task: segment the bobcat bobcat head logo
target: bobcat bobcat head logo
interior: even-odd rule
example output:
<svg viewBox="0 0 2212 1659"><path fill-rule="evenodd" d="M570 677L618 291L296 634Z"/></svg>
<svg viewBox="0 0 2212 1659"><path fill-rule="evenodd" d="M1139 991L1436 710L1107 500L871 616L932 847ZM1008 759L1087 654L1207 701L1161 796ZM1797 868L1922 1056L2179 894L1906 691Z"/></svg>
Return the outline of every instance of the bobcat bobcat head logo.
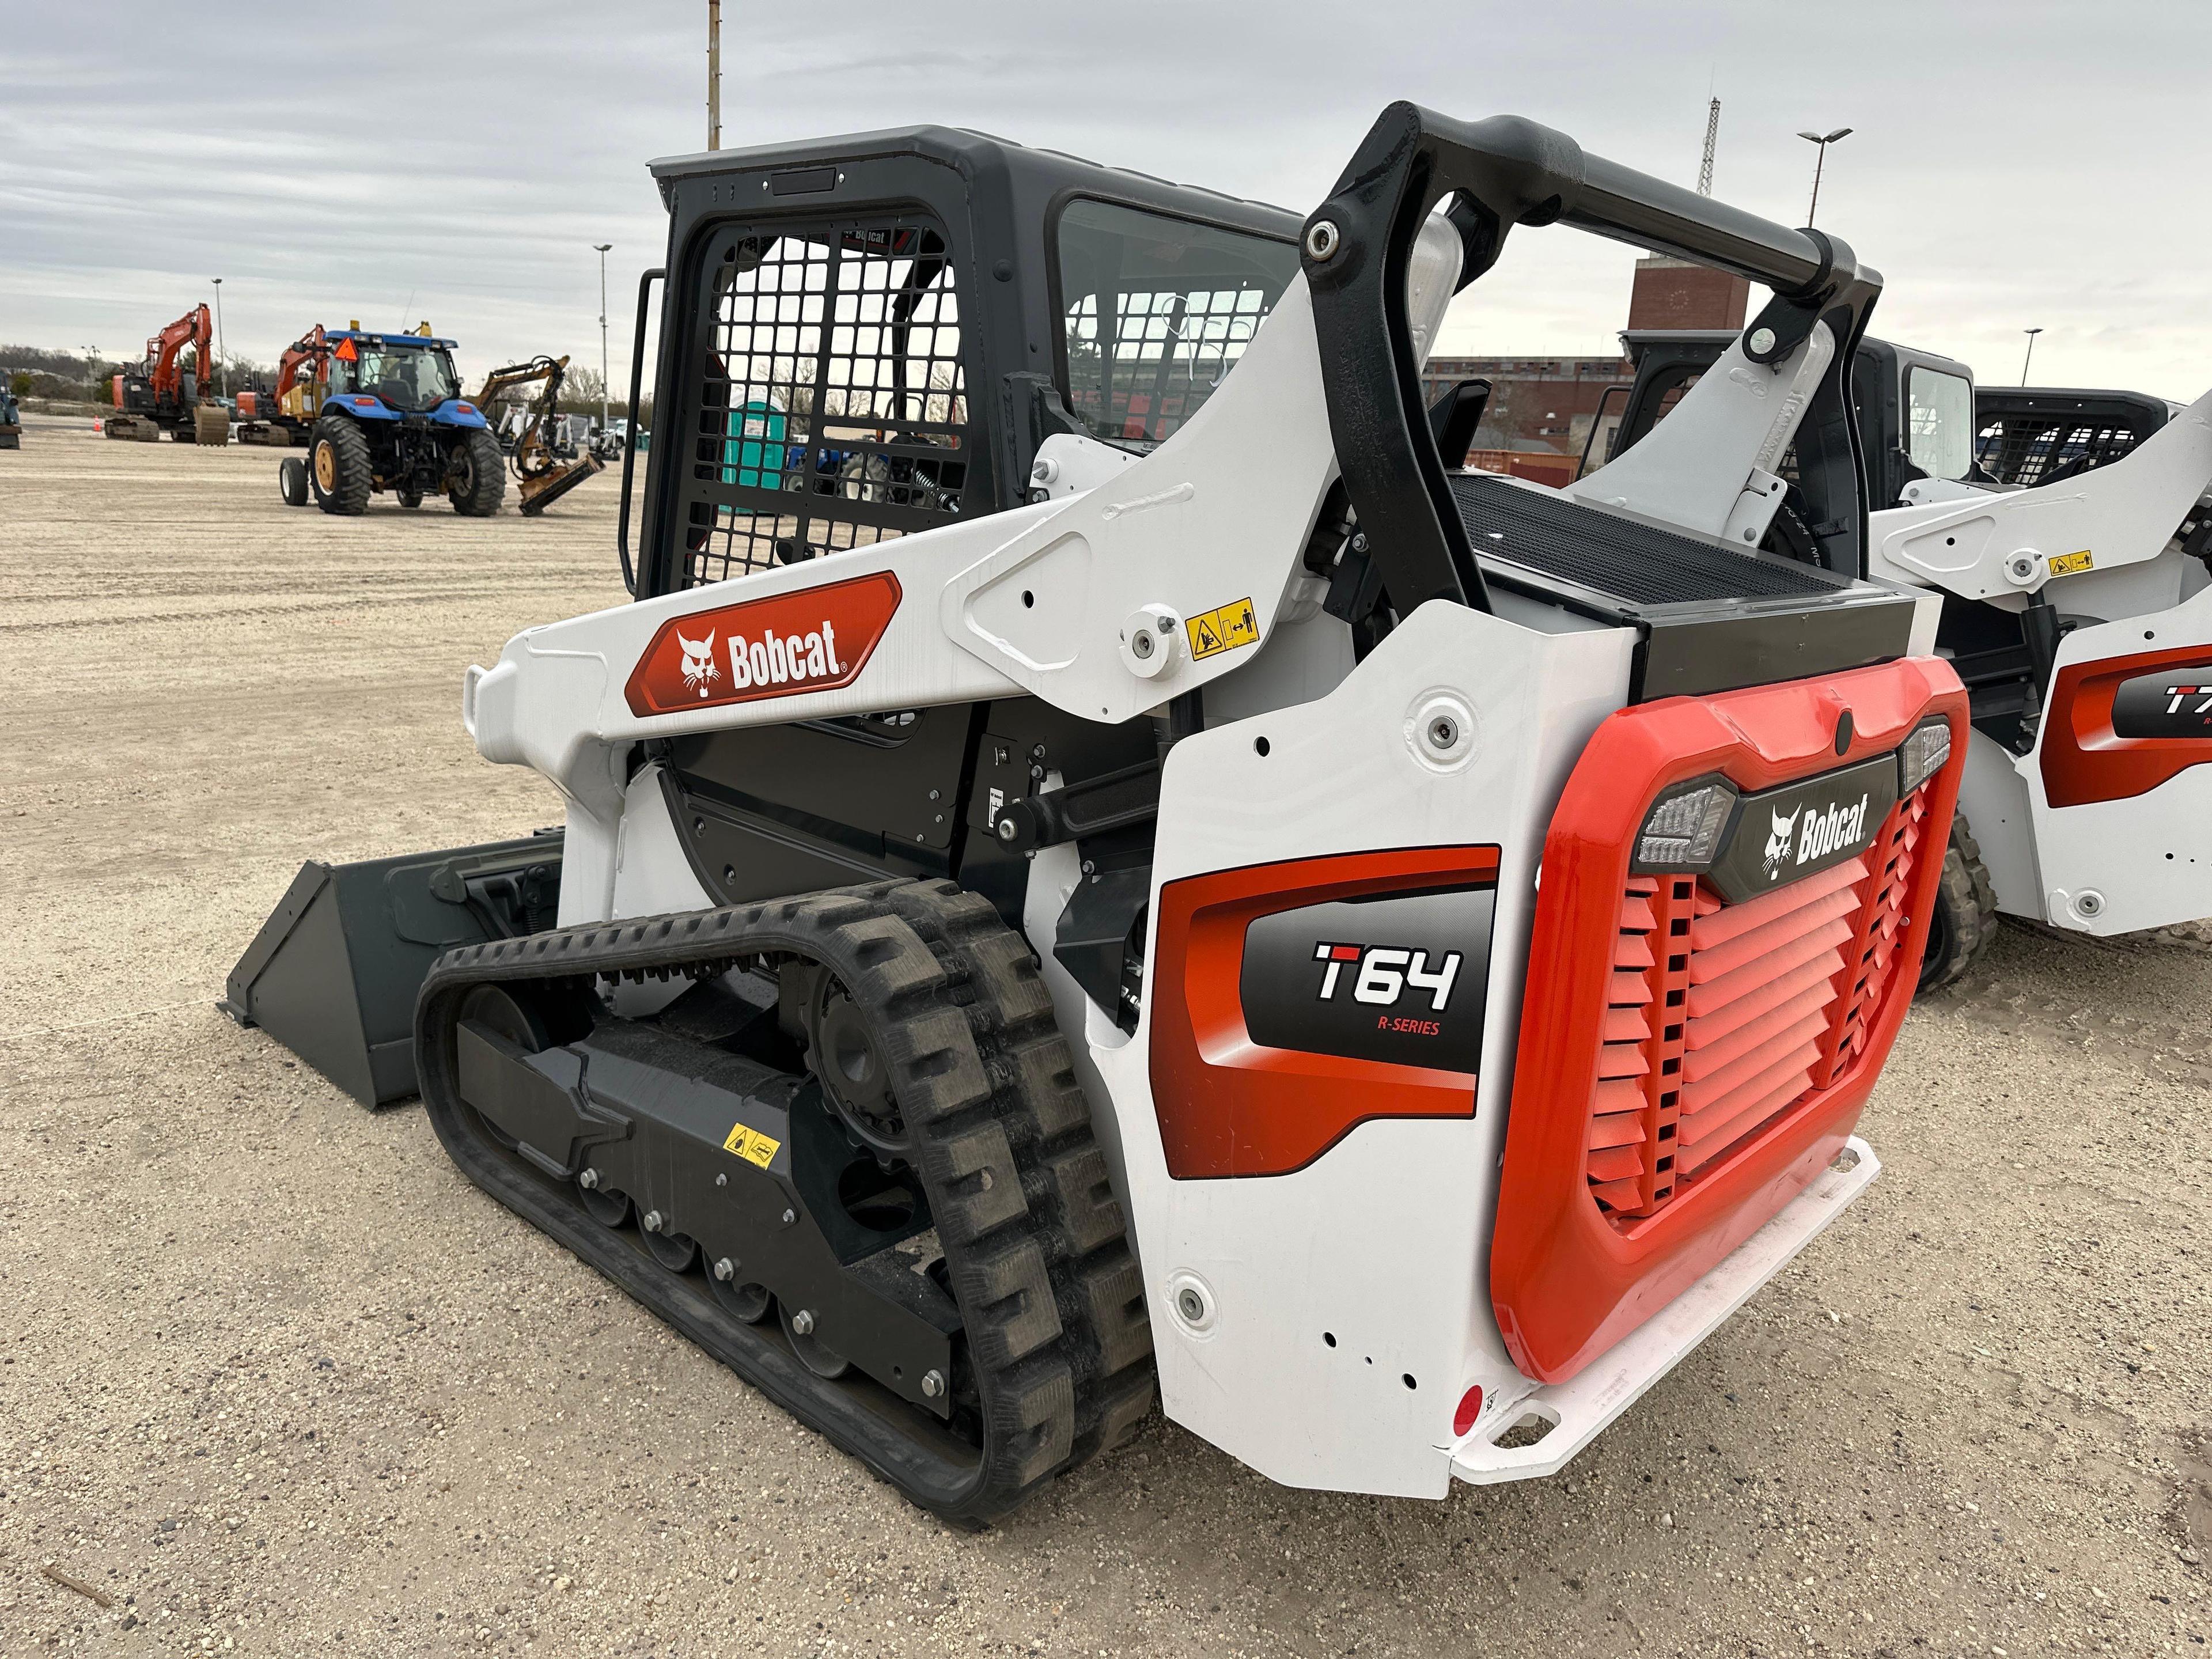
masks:
<svg viewBox="0 0 2212 1659"><path fill-rule="evenodd" d="M1765 874L1771 882L1778 876L1783 865L1790 860L1797 819L1802 807L1785 815L1770 810L1771 830L1764 851Z"/></svg>
<svg viewBox="0 0 2212 1659"><path fill-rule="evenodd" d="M676 635L683 653L681 669L686 690L696 689L702 699L709 695L709 684L721 677L712 658L716 635L711 630L703 641L697 641Z"/></svg>

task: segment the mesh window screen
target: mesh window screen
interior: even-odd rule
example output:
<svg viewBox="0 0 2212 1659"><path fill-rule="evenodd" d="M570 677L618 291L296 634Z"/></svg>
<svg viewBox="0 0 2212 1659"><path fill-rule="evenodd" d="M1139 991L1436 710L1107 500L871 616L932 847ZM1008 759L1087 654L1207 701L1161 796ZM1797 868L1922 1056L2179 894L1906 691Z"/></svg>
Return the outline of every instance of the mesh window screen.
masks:
<svg viewBox="0 0 2212 1659"><path fill-rule="evenodd" d="M945 522L958 514L971 453L955 275L943 231L923 214L733 228L721 234L702 301L702 380L682 492L684 565L679 586L697 586L865 545Z"/></svg>
<svg viewBox="0 0 2212 1659"><path fill-rule="evenodd" d="M1057 236L1062 357L1068 409L1097 436L1119 443L1156 444L1174 433L1205 401L1237 362L1297 270L1297 253L1288 244L1100 202L1077 199L1060 216Z"/></svg>
<svg viewBox="0 0 2212 1659"><path fill-rule="evenodd" d="M2026 488L2054 482L2116 461L2135 448L2140 435L2132 425L2116 419L2027 412L2002 415L1982 423L1976 437L1977 461L2000 482Z"/></svg>

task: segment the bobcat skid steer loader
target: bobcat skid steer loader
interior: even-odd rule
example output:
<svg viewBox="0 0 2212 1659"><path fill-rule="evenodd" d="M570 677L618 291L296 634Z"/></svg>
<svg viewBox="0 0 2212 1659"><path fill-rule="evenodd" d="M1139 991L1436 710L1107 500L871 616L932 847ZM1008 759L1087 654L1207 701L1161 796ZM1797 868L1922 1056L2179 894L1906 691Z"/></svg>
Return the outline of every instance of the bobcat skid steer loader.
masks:
<svg viewBox="0 0 2212 1659"><path fill-rule="evenodd" d="M2212 393L2185 408L2135 393L1977 387L1965 363L1870 337L1861 341L1852 371L1856 416L1868 469L1870 542L1854 521L1820 513L1788 490L1766 544L1784 556L1943 596L1936 645L1969 690L1972 732L1921 978L1923 990L1960 978L1989 945L1999 913L2095 936L2149 929L2212 915L2212 859L2201 844L2212 804ZM1666 398L1711 372L1733 337L1703 331L1644 336L1614 452L1624 459L1658 430Z"/></svg>
<svg viewBox="0 0 2212 1659"><path fill-rule="evenodd" d="M1461 123L1403 104L1385 111L1327 201L1307 219L971 134L928 128L657 163L672 224L635 605L528 630L465 682L463 717L486 758L538 769L567 799L556 927L452 949L422 979L412 1056L435 1131L469 1176L929 1510L981 1524L1131 1431L1158 1394L1169 1415L1279 1482L1424 1497L1559 1468L1838 1214L1878 1170L1853 1129L1908 1006L1965 746L1966 696L1931 650L1936 603L1757 554L1775 495L1757 482L1796 434L1826 512L1863 519L1844 372L1880 286L1840 240L1782 228L1604 161L1522 119ZM1422 406L1419 369L1453 292L1491 267L1513 227L1559 222L1745 274L1776 296L1669 427L1613 476L1649 499L1637 512L1462 470L1478 390ZM465 848L427 879L465 896Z"/></svg>
<svg viewBox="0 0 2212 1659"><path fill-rule="evenodd" d="M2156 928L2212 915L2212 584L2205 495L2212 484L2212 392L2207 393L2108 459L2097 416L2081 422L2081 453L2052 457L2048 480L2012 490L1946 467L1904 485L1902 502L1871 514L1865 574L1944 595L1939 645L1971 691L1972 725L1960 803L1960 823L1987 872L1983 882L1996 911L2096 937ZM1913 410L1962 463L1995 421L1977 416L1969 382L1939 410ZM1943 930L1935 948L1937 966L1955 977L1973 958Z"/></svg>

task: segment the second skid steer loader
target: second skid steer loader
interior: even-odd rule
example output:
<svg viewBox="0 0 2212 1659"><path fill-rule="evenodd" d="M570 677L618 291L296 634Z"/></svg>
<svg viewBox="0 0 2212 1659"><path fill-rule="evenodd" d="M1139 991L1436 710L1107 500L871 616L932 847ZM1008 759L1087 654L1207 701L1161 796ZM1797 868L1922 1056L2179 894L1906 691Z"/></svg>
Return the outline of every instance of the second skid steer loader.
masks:
<svg viewBox="0 0 2212 1659"><path fill-rule="evenodd" d="M1772 545L1790 556L1943 596L1938 645L1970 692L1973 731L1922 976L1929 990L1960 979L1989 945L1999 913L2094 936L2151 929L2212 916L2212 860L2201 854L2202 827L2212 815L2212 392L2186 408L2119 392L1977 388L1965 363L1869 337L1859 344L1853 371L1856 416L1872 483L1868 527L1832 520L1819 539L1804 526L1822 518L1786 493ZM1639 361L1615 447L1624 455L1657 435L1667 396L1711 370L1730 337L1705 331L1631 338Z"/></svg>
<svg viewBox="0 0 2212 1659"><path fill-rule="evenodd" d="M462 849L374 877L326 872L258 942L232 988L250 1020L265 983L301 983L385 902L415 940L475 930L421 979L411 1054L432 1123L462 1170L920 1504L963 1524L988 1522L1132 1430L1158 1395L1169 1415L1275 1480L1301 1486L1421 1496L1557 1470L1839 1214L1878 1170L1854 1127L1909 1004L1966 745L1966 697L1932 648L1936 602L1759 554L1786 444L1822 517L1864 520L1846 372L1880 283L1839 240L1778 226L1607 161L1522 119L1462 123L1404 104L1384 112L1326 201L1306 217L933 126L656 163L672 229L635 604L526 631L465 680L463 716L486 758L538 769L568 802L562 846ZM1761 282L1775 296L1656 439L1568 493L1460 470L1479 386L1424 408L1419 374L1453 292L1491 268L1514 227L1561 222ZM557 927L489 902L515 868L558 872Z"/></svg>

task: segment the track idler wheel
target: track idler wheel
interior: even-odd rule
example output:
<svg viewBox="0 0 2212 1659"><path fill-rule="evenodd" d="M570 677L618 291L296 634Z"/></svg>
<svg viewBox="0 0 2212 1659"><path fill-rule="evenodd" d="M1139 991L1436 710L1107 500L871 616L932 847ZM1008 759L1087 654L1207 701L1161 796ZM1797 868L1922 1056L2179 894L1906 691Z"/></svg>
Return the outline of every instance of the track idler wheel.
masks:
<svg viewBox="0 0 2212 1659"><path fill-rule="evenodd" d="M811 1310L794 1310L778 1305L782 1328L794 1353L811 1373L826 1380L836 1380L847 1375L851 1363L829 1346L817 1329L817 1315Z"/></svg>
<svg viewBox="0 0 2212 1659"><path fill-rule="evenodd" d="M765 1320L775 1305L772 1293L763 1285L741 1279L736 1263L728 1257L718 1261L708 1271L708 1289L715 1302L726 1311L747 1324L757 1324Z"/></svg>

